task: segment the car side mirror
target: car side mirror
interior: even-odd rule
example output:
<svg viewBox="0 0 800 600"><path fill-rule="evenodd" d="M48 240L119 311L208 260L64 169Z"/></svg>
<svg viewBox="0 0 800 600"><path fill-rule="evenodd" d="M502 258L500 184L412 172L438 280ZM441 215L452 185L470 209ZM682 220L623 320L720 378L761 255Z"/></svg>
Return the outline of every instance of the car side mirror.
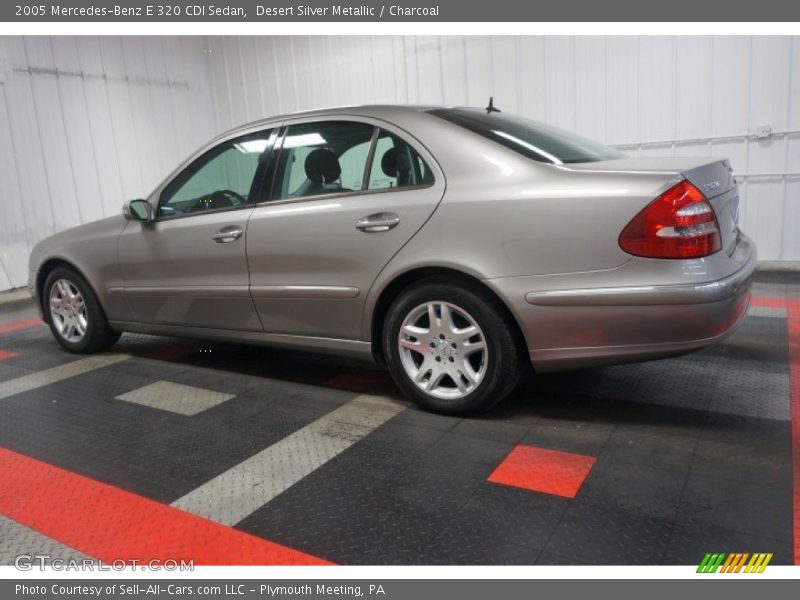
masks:
<svg viewBox="0 0 800 600"><path fill-rule="evenodd" d="M123 206L123 214L127 220L135 220L143 222L148 222L152 220L152 212L150 204L146 200L140 199L136 199L125 203Z"/></svg>

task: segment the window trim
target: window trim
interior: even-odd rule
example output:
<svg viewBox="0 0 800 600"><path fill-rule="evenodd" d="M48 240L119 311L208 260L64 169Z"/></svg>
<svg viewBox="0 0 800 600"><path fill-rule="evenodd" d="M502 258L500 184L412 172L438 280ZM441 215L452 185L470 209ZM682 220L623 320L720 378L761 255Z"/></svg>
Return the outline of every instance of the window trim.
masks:
<svg viewBox="0 0 800 600"><path fill-rule="evenodd" d="M282 151L285 138L289 128L293 125L348 121L368 125L374 127L362 180L362 190L331 192L294 198L275 198L275 183L280 160L274 160L273 170L269 179L269 191L268 198L255 204L256 207L290 204L312 200L353 197L369 194L377 194L397 192L414 191L435 187L439 181L437 174L431 169L430 162L419 150L420 143L407 131L378 119L372 118L363 119L352 115L333 115L323 118L317 117L293 119L282 124L279 139L273 146L271 150L278 158ZM390 188L368 189L368 184L379 136L381 130L398 137L415 150L432 171L433 181L426 183L409 186ZM442 175L442 182L444 185L444 176L438 163L434 161L436 168ZM426 148L424 152L433 158ZM407 141L410 136L414 143ZM401 133L392 130L398 129Z"/></svg>
<svg viewBox="0 0 800 600"><path fill-rule="evenodd" d="M254 190L259 199L264 197L265 190L266 176L274 167L275 149L276 143L284 129L281 122L269 125L256 127L249 130L235 132L231 135L221 139L214 140L197 152L175 170L159 187L151 196L157 198L151 223L176 220L204 215L237 211L257 206L260 200L253 199L249 197ZM262 164L258 165L254 174L247 202L239 206L219 208L191 213L183 213L167 216L159 216L158 212L162 204L164 194L172 184L186 172L197 161L212 152L239 139L270 131L264 152L266 157ZM189 182L190 176L184 183Z"/></svg>
<svg viewBox="0 0 800 600"><path fill-rule="evenodd" d="M361 191L368 190L369 188L369 182L373 164L375 153L380 132L380 127L376 126L373 126L373 131L370 142L370 145L365 163L364 173L363 173L362 178Z"/></svg>

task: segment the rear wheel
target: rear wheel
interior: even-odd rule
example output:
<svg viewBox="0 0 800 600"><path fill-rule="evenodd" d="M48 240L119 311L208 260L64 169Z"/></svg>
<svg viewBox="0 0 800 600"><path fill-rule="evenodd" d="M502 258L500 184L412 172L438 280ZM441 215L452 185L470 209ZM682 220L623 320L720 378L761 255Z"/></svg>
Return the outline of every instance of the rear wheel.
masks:
<svg viewBox="0 0 800 600"><path fill-rule="evenodd" d="M64 267L58 267L49 273L43 286L42 303L44 315L56 340L68 351L78 353L93 353L107 349L119 339L120 333L111 329L94 292L85 280L74 270Z"/></svg>
<svg viewBox="0 0 800 600"><path fill-rule="evenodd" d="M518 354L511 326L483 290L441 281L432 280L418 284L402 293L389 308L383 331L383 349L392 377L404 393L425 409L453 415L463 415L485 411L501 401L517 384L520 372Z"/></svg>

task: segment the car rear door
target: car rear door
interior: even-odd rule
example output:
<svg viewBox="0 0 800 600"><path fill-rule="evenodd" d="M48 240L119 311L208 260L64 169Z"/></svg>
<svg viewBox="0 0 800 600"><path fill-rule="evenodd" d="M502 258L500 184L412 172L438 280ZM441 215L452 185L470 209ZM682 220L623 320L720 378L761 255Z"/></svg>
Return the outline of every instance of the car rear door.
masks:
<svg viewBox="0 0 800 600"><path fill-rule="evenodd" d="M265 331L270 333L360 340L363 305L368 291L381 270L409 239L421 228L440 202L445 188L444 176L429 153L406 133L376 119L345 117L289 120L278 145L276 167L271 183L271 199L255 207L248 224L247 245L252 297Z"/></svg>
<svg viewBox="0 0 800 600"><path fill-rule="evenodd" d="M277 129L267 129L234 137L216 145L196 158L149 199L155 209L155 218L150 222L130 221L119 238L118 254L125 287L119 292L125 295L138 322L185 327L261 331L261 326L250 296L246 251L247 220L263 190L263 176L267 169L270 149L277 137Z"/></svg>

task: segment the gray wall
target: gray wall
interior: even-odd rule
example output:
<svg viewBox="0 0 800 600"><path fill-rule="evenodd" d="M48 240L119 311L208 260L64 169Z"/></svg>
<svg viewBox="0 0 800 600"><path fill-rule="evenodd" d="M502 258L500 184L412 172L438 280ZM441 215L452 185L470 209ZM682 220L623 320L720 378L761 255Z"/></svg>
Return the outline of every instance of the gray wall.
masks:
<svg viewBox="0 0 800 600"><path fill-rule="evenodd" d="M119 212L124 200L145 195L189 153L218 131L210 93L208 53L205 38L177 37L58 37L0 37L0 289L26 285L28 252L34 243L53 232Z"/></svg>

